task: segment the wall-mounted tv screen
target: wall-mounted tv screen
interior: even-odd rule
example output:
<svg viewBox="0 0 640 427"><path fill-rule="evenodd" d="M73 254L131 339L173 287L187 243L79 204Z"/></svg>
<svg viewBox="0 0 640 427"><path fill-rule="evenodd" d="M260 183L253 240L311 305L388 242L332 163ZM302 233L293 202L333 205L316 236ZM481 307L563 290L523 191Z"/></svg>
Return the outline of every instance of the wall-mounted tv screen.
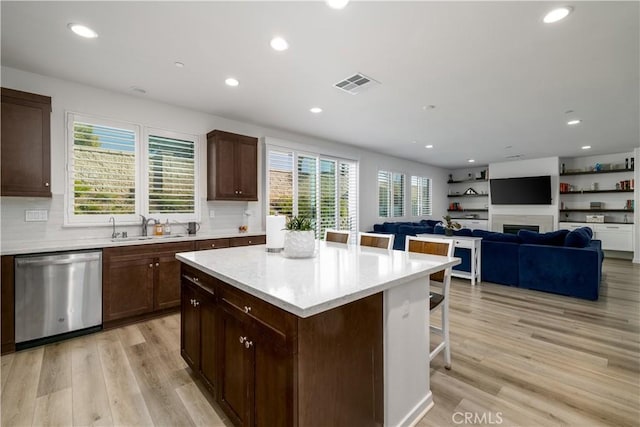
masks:
<svg viewBox="0 0 640 427"><path fill-rule="evenodd" d="M491 203L499 205L521 204L522 205L534 204L539 205L547 205L551 204L551 176L537 176L535 177L526 177L499 179L490 179L490 185Z"/></svg>

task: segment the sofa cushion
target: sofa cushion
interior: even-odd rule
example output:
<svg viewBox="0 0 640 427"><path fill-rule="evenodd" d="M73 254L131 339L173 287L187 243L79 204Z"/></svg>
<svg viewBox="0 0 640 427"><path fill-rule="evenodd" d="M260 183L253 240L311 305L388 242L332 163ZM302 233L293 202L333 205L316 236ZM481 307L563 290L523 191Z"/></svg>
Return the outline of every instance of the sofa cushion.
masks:
<svg viewBox="0 0 640 427"><path fill-rule="evenodd" d="M461 228L463 229L455 230L454 230L453 234L457 236L464 236L471 237L472 235L472 230L467 228Z"/></svg>
<svg viewBox="0 0 640 427"><path fill-rule="evenodd" d="M374 224L373 229L374 232L382 232L384 231L384 227L383 224Z"/></svg>
<svg viewBox="0 0 640 427"><path fill-rule="evenodd" d="M434 234L443 235L445 234L445 228L441 225L438 224L434 226Z"/></svg>
<svg viewBox="0 0 640 427"><path fill-rule="evenodd" d="M530 230L520 229L517 235L520 239L523 244L532 244L556 246L563 246L565 242L565 238L569 231L567 230L559 230L551 232L545 233L540 233Z"/></svg>
<svg viewBox="0 0 640 427"><path fill-rule="evenodd" d="M383 229L382 231L390 233L394 233L394 234L398 232L398 227L405 224L407 224L403 222L384 222L383 225Z"/></svg>
<svg viewBox="0 0 640 427"><path fill-rule="evenodd" d="M566 235L564 245L568 247L583 248L589 245L592 235L592 230L587 227L583 227L573 230Z"/></svg>
<svg viewBox="0 0 640 427"><path fill-rule="evenodd" d="M432 234L433 232L433 227L424 226L408 225L400 225L398 228L398 233L401 234L412 235L414 236L418 234L423 234L427 233Z"/></svg>
<svg viewBox="0 0 640 427"><path fill-rule="evenodd" d="M498 242L517 243L521 243L520 238L516 235L508 233L503 233L487 231L485 230L476 229L472 231L472 237L480 237L487 241Z"/></svg>
<svg viewBox="0 0 640 427"><path fill-rule="evenodd" d="M424 219L419 222L423 225L425 225L433 227L441 222L437 220L432 220Z"/></svg>

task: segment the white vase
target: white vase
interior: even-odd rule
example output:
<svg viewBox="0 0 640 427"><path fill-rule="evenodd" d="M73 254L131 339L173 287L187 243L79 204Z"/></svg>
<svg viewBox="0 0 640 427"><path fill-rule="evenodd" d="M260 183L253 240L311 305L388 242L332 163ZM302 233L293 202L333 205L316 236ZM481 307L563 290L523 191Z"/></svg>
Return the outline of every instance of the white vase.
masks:
<svg viewBox="0 0 640 427"><path fill-rule="evenodd" d="M291 258L306 258L314 256L316 240L315 239L315 231L294 231L290 230L285 232L284 241L284 256Z"/></svg>

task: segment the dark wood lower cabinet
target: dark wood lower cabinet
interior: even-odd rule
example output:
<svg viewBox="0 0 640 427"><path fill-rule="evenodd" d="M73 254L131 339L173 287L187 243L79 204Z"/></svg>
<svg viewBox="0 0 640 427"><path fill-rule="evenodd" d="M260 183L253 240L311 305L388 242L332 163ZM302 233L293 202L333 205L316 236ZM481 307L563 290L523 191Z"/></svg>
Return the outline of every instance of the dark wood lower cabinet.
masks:
<svg viewBox="0 0 640 427"><path fill-rule="evenodd" d="M182 355L196 373L212 385L213 396L235 426L382 426L384 418L383 371L382 293L308 318L300 318L183 264L182 303ZM209 294L209 302L194 307L191 300L202 298L202 294Z"/></svg>
<svg viewBox="0 0 640 427"><path fill-rule="evenodd" d="M14 256L1 256L1 297L1 332L1 353L3 354L15 351L15 336L14 321L15 317L14 296Z"/></svg>

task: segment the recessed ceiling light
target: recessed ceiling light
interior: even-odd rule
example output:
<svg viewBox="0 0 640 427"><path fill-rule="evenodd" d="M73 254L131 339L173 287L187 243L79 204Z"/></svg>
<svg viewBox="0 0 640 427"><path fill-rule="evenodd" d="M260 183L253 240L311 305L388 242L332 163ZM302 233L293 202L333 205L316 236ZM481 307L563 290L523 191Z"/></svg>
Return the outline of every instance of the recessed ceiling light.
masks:
<svg viewBox="0 0 640 427"><path fill-rule="evenodd" d="M86 38L96 38L99 36L98 35L95 31L90 28L80 24L69 23L67 27L77 35Z"/></svg>
<svg viewBox="0 0 640 427"><path fill-rule="evenodd" d="M174 63L175 66L179 68L183 68L184 67L184 63L178 61Z"/></svg>
<svg viewBox="0 0 640 427"><path fill-rule="evenodd" d="M437 107L434 105L426 105L421 108L426 111L427 110L435 109Z"/></svg>
<svg viewBox="0 0 640 427"><path fill-rule="evenodd" d="M425 145L425 148L429 149L433 148L433 145L431 144L427 145Z"/></svg>
<svg viewBox="0 0 640 427"><path fill-rule="evenodd" d="M232 87L235 87L239 85L239 81L237 79L233 78L228 78L225 80L225 84Z"/></svg>
<svg viewBox="0 0 640 427"><path fill-rule="evenodd" d="M469 163L473 163L476 161L473 159L469 159L468 161Z"/></svg>
<svg viewBox="0 0 640 427"><path fill-rule="evenodd" d="M591 149L591 146L587 145L583 146L582 145L581 149L586 150Z"/></svg>
<svg viewBox="0 0 640 427"><path fill-rule="evenodd" d="M334 9L343 9L349 2L349 0L326 0L326 4L330 7Z"/></svg>
<svg viewBox="0 0 640 427"><path fill-rule="evenodd" d="M284 51L288 49L289 45L287 41L283 38L279 37L275 37L270 41L270 45L274 50L279 51Z"/></svg>
<svg viewBox="0 0 640 427"><path fill-rule="evenodd" d="M318 107L311 107L309 111L315 114L321 113L323 111L322 108Z"/></svg>
<svg viewBox="0 0 640 427"><path fill-rule="evenodd" d="M133 86L129 89L133 92L135 92L139 94L146 94L146 90L145 90L142 88L135 86Z"/></svg>
<svg viewBox="0 0 640 427"><path fill-rule="evenodd" d="M568 7L562 7L554 9L547 13L543 19L543 23L554 23L559 21L565 18L572 12L572 8L567 6Z"/></svg>
<svg viewBox="0 0 640 427"><path fill-rule="evenodd" d="M568 120L567 125L574 126L572 125L577 125L581 123L581 120L579 119L574 119L569 121Z"/></svg>

